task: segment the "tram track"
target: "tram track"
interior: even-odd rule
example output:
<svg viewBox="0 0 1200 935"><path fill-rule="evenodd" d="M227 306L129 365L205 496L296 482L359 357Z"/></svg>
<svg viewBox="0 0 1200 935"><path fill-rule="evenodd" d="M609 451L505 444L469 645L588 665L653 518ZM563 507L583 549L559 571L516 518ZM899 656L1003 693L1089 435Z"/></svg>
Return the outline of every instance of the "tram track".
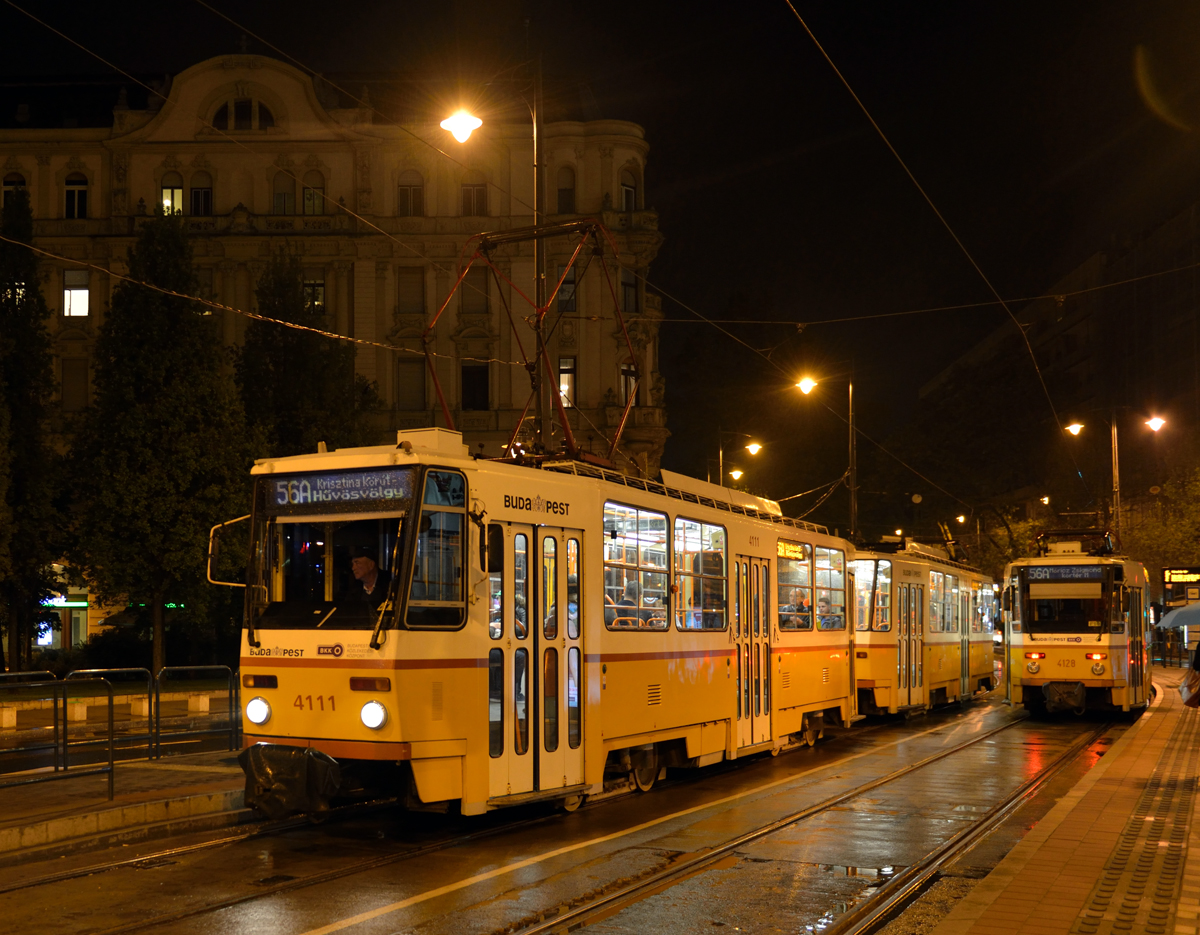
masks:
<svg viewBox="0 0 1200 935"><path fill-rule="evenodd" d="M578 899L561 911L550 910L530 925L504 927L495 935L551 935L575 930L614 915L637 902L692 877L732 857L741 848L799 822L809 819L969 748L1029 720L1025 716L972 739L744 833L700 854L688 855L665 868L642 875L638 879L582 902ZM1113 727L1109 722L1082 737L976 821L915 864L898 873L879 890L821 928L824 935L868 935L900 912L922 893L943 866L960 857L995 830L1057 774Z"/></svg>
<svg viewBox="0 0 1200 935"><path fill-rule="evenodd" d="M701 871L746 843L817 814L976 745L1027 720L1022 716L970 739L895 770L734 839L696 859L674 863L661 871L653 871L614 890L601 890L575 898L566 913L552 909L540 916L545 922L522 928L520 919L501 930L529 935L536 932L562 931L587 924L586 918L600 913L612 915L611 907L636 902L639 894L669 886L681 879ZM149 918L94 931L92 935L124 935L187 920L367 872L552 820L556 815L547 814L462 834L452 835L400 851L353 862L339 867L263 886L250 893L240 893ZM139 865L150 867L178 856L285 833L312 826L307 818L298 818L272 827L175 848L163 849L134 858L100 864L0 887L0 893L41 886ZM613 799L584 804L583 810L604 807ZM660 791L677 783L659 783ZM347 814L330 818L353 817Z"/></svg>

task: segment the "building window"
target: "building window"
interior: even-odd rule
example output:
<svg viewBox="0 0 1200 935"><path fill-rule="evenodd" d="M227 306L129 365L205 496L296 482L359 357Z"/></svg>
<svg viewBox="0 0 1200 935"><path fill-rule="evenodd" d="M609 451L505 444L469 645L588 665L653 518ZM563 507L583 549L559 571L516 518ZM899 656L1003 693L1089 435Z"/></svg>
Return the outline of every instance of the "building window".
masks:
<svg viewBox="0 0 1200 935"><path fill-rule="evenodd" d="M285 171L281 170L275 173L273 181L273 213L277 215L290 215L295 214L295 178Z"/></svg>
<svg viewBox="0 0 1200 935"><path fill-rule="evenodd" d="M258 117L260 130L271 128L275 126L275 121L272 113L268 107L260 101L258 104Z"/></svg>
<svg viewBox="0 0 1200 935"><path fill-rule="evenodd" d="M627 361L621 364L620 370L621 392L621 401L622 405L628 404L630 399L634 398L634 405L637 404L636 396L638 385L636 365L631 361Z"/></svg>
<svg viewBox="0 0 1200 935"><path fill-rule="evenodd" d="M305 174L303 182L303 215L320 215L325 213L325 181L323 175L319 171L311 170Z"/></svg>
<svg viewBox="0 0 1200 935"><path fill-rule="evenodd" d="M726 536L724 527L676 517L674 531L674 566L676 578L676 624L679 629L724 629L726 614L726 576L725 572Z"/></svg>
<svg viewBox="0 0 1200 935"><path fill-rule="evenodd" d="M575 172L570 166L562 166L557 173L557 214L575 214Z"/></svg>
<svg viewBox="0 0 1200 935"><path fill-rule="evenodd" d="M198 287L197 295L204 298L210 299L214 298L213 282L213 271L212 267L200 267L195 270L195 274ZM211 315L212 311L211 307L204 307L202 314L207 315Z"/></svg>
<svg viewBox="0 0 1200 935"><path fill-rule="evenodd" d="M621 185L621 210L625 212L631 212L637 209L637 182L632 172L627 169L623 169L620 177Z"/></svg>
<svg viewBox="0 0 1200 935"><path fill-rule="evenodd" d="M637 314L639 311L637 274L631 269L621 268L621 311L627 315Z"/></svg>
<svg viewBox="0 0 1200 935"><path fill-rule="evenodd" d="M65 358L61 361L62 373L61 393L62 409L66 412L77 412L86 408L88 404L88 360L84 358Z"/></svg>
<svg viewBox="0 0 1200 935"><path fill-rule="evenodd" d="M88 179L81 173L72 173L65 179L66 193L65 217L69 219L82 219L87 217L88 193Z"/></svg>
<svg viewBox="0 0 1200 935"><path fill-rule="evenodd" d="M484 411L489 409L489 366L485 363L463 363L461 369L461 382L462 386L461 409L466 410Z"/></svg>
<svg viewBox="0 0 1200 935"><path fill-rule="evenodd" d="M488 215L487 202L487 184L463 184L462 189L462 215L468 217L484 217Z"/></svg>
<svg viewBox="0 0 1200 935"><path fill-rule="evenodd" d="M397 267L395 271L397 286L397 294L396 313L402 315L425 315L425 271L423 267Z"/></svg>
<svg viewBox="0 0 1200 935"><path fill-rule="evenodd" d="M238 99L233 102L233 116L234 114L233 127L234 130L248 130L252 129L252 101L249 99Z"/></svg>
<svg viewBox="0 0 1200 935"><path fill-rule="evenodd" d="M163 215L168 216L183 215L183 183L182 176L176 172L167 172L161 179L161 203Z"/></svg>
<svg viewBox="0 0 1200 935"><path fill-rule="evenodd" d="M303 291L306 308L314 314L323 315L326 309L325 292L324 270L319 268L304 269Z"/></svg>
<svg viewBox="0 0 1200 935"><path fill-rule="evenodd" d="M419 173L412 170L406 170L400 177L398 181L397 208L397 217L424 217L423 180Z"/></svg>
<svg viewBox="0 0 1200 935"><path fill-rule="evenodd" d="M10 193L24 189L26 185L26 181L23 175L14 172L6 174L3 180L3 194L4 200L0 205L6 202Z"/></svg>
<svg viewBox="0 0 1200 935"><path fill-rule="evenodd" d="M207 172L202 171L194 173L192 177L191 200L191 215L198 217L212 216L213 212L212 185L211 175Z"/></svg>
<svg viewBox="0 0 1200 935"><path fill-rule="evenodd" d="M576 312L576 268L572 265L569 270L566 266L558 265L558 274L561 285L557 294L557 305L559 312Z"/></svg>
<svg viewBox="0 0 1200 935"><path fill-rule="evenodd" d="M85 270L65 270L63 276L64 287L63 308L63 314L67 317L87 317L89 313L89 273Z"/></svg>
<svg viewBox="0 0 1200 935"><path fill-rule="evenodd" d="M227 103L223 103L215 113L212 122L214 128L220 130L228 130L228 125L229 107Z"/></svg>
<svg viewBox="0 0 1200 935"><path fill-rule="evenodd" d="M604 609L606 626L611 629L667 630L668 602L668 520L664 514L606 501L603 514L604 530Z"/></svg>
<svg viewBox="0 0 1200 935"><path fill-rule="evenodd" d="M576 357L560 357L558 363L559 385L559 391L564 407L571 407L575 405L576 383Z"/></svg>
<svg viewBox="0 0 1200 935"><path fill-rule="evenodd" d="M486 315L489 311L488 297L489 285L488 268L480 264L469 269L460 287L461 299L461 309L463 314Z"/></svg>
<svg viewBox="0 0 1200 935"><path fill-rule="evenodd" d="M415 358L400 359L397 363L396 380L396 406L397 410L413 411L426 409L426 389L425 364L422 358Z"/></svg>

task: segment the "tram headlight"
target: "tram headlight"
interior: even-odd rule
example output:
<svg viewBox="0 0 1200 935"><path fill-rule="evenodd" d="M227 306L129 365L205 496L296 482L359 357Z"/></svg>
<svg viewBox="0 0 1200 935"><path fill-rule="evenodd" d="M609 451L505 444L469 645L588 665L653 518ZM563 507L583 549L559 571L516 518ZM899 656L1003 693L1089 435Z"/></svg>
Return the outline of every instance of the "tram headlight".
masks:
<svg viewBox="0 0 1200 935"><path fill-rule="evenodd" d="M247 719L256 725L263 725L268 721L271 715L271 708L268 702L263 697L254 697L246 704L245 711Z"/></svg>
<svg viewBox="0 0 1200 935"><path fill-rule="evenodd" d="M388 715L385 707L377 701L372 700L364 704L360 712L360 717L363 724L367 727L373 730L377 730L381 728L386 724Z"/></svg>
<svg viewBox="0 0 1200 935"><path fill-rule="evenodd" d="M1099 676L1103 674L1105 670L1105 666L1101 662L1097 662L1092 666L1091 670L1094 675Z"/></svg>
<svg viewBox="0 0 1200 935"><path fill-rule="evenodd" d="M1030 661L1026 667L1028 672L1032 674L1037 674L1040 670L1040 664L1036 661Z"/></svg>

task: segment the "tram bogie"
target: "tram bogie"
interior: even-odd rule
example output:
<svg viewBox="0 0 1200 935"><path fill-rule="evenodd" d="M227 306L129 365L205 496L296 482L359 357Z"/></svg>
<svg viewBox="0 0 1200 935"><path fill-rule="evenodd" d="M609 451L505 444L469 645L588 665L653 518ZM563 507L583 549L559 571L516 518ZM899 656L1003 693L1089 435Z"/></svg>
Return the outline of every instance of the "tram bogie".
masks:
<svg viewBox="0 0 1200 935"><path fill-rule="evenodd" d="M1105 530L1055 530L1038 536L1038 555L1013 562L1005 570L1002 604L1007 647L1006 692L1011 702L1038 712L1101 710L1129 710L1147 705L1152 689L1147 643L1149 625L1147 576L1143 565L1117 553L1111 535Z"/></svg>
<svg viewBox="0 0 1200 935"><path fill-rule="evenodd" d="M393 776L394 792L420 808L458 803L466 815L540 799L575 807L584 797L630 785L645 789L668 767L696 767L814 741L826 727L856 720L853 546L815 525L785 518L773 502L663 471L663 482L640 481L581 461L546 462L539 467L471 458L457 433L429 429L399 433L398 444L261 461L257 465L242 660L245 743L262 745L259 759L294 757L297 747L325 754L349 773ZM270 786L270 777L249 775L251 789Z"/></svg>
<svg viewBox="0 0 1200 935"><path fill-rule="evenodd" d="M993 668L994 591L991 578L976 569L951 559L941 548L899 539L856 552L855 572L857 601L856 632L856 689L860 713L877 714L923 711L940 704L965 700L995 687Z"/></svg>

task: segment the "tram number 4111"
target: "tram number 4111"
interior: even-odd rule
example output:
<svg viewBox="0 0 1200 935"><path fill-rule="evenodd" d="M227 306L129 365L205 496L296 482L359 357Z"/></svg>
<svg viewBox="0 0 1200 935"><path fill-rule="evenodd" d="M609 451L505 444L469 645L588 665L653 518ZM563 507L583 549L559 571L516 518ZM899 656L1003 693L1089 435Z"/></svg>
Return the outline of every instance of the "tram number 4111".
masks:
<svg viewBox="0 0 1200 935"><path fill-rule="evenodd" d="M297 695L293 705L302 711L306 709L310 711L315 710L314 701L315 698L316 705L322 711L326 710L326 700L330 711L336 711L334 696L318 696L306 695L308 696Z"/></svg>

